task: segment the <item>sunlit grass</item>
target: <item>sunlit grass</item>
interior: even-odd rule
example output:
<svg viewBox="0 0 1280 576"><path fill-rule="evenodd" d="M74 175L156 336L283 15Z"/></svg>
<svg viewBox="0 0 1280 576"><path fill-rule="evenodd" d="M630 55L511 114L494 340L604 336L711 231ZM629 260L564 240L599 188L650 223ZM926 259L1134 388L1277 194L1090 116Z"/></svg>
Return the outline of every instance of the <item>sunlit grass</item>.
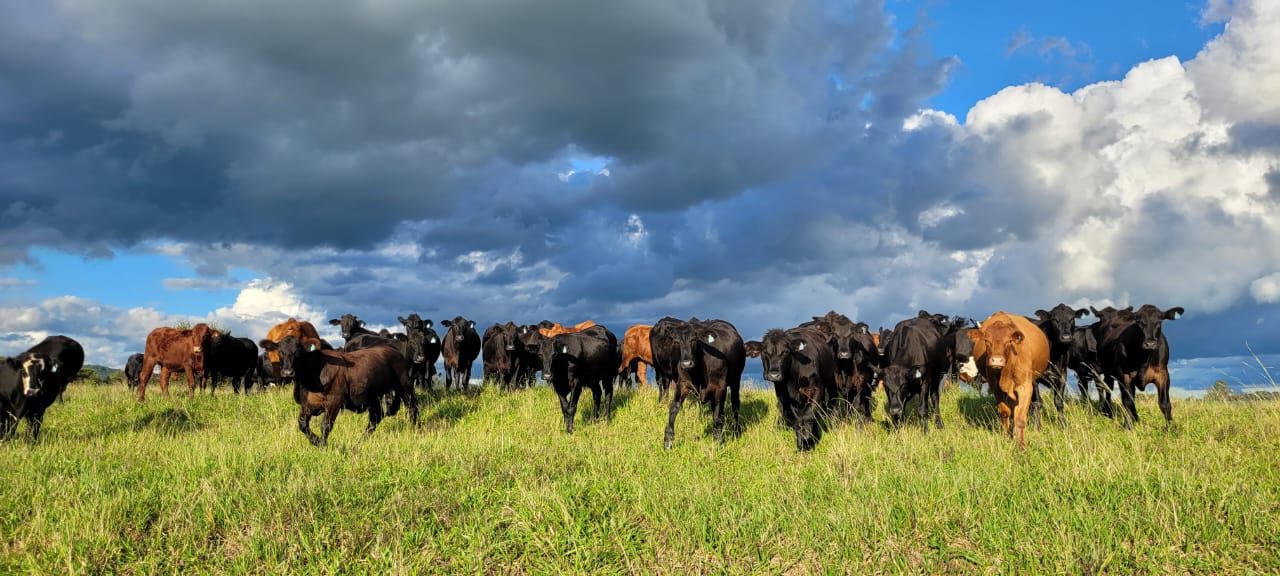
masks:
<svg viewBox="0 0 1280 576"><path fill-rule="evenodd" d="M39 446L12 440L0 449L0 573L53 572L144 573L417 573L430 572L569 573L826 572L1231 573L1280 571L1280 403L1175 402L1176 429L1165 432L1153 402L1139 403L1143 420L1132 433L1074 403L1063 420L1050 413L1029 435L1025 453L993 430L991 400L953 389L942 397L946 430L923 433L914 426L889 434L878 409L873 425L835 424L812 454L796 453L793 434L779 427L771 392L744 393L744 433L719 446L709 436L709 419L690 403L678 418L676 446L668 453L660 447L666 410L652 389L618 393L612 422L590 421L580 406L578 431L564 435L555 396L548 388L424 399L423 427L414 431L399 414L364 439L365 417L347 412L339 417L328 449L313 448L296 429L296 408L284 389L243 396L150 398L142 405L119 386L74 387L50 410Z"/></svg>

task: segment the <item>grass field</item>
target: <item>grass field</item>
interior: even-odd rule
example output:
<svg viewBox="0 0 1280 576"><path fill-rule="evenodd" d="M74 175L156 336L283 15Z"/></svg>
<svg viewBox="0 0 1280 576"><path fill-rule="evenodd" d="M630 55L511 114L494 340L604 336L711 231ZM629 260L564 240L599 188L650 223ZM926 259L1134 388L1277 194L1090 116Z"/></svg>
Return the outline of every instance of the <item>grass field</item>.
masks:
<svg viewBox="0 0 1280 576"><path fill-rule="evenodd" d="M422 430L412 430L403 414L389 418L371 437L363 438L364 416L342 413L327 450L311 447L296 429L296 410L287 391L195 398L154 396L141 406L120 386L72 386L64 404L51 407L39 446L16 440L0 447L0 573L722 573L907 572L928 573L1280 573L1280 403L1180 401L1175 404L1176 430L1165 432L1153 401L1139 404L1143 422L1131 432L1074 404L1064 421L1049 419L1030 431L1025 453L994 432L991 400L954 389L943 396L945 431L887 433L879 407L875 426L836 425L812 453L798 454L790 431L778 428L771 391L744 394L745 433L718 447L705 432L710 421L691 404L680 414L674 450L660 448L665 413L652 389L620 393L612 422L588 422L582 413L576 435L563 434L555 395L547 388L428 400Z"/></svg>

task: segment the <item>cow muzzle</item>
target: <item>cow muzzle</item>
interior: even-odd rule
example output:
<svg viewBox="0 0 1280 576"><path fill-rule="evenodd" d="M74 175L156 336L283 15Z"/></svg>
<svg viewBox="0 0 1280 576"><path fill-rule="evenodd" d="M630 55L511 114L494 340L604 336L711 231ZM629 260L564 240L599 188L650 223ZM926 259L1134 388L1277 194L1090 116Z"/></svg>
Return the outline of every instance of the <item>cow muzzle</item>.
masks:
<svg viewBox="0 0 1280 576"><path fill-rule="evenodd" d="M851 352L845 351L840 351L837 355L839 359L850 359L852 355L851 356Z"/></svg>
<svg viewBox="0 0 1280 576"><path fill-rule="evenodd" d="M1158 346L1158 342L1153 339L1149 340L1144 340L1142 347L1145 350L1155 350Z"/></svg>
<svg viewBox="0 0 1280 576"><path fill-rule="evenodd" d="M1070 343L1073 339L1073 335L1069 334L1063 334L1059 336L1059 341L1063 343Z"/></svg>
<svg viewBox="0 0 1280 576"><path fill-rule="evenodd" d="M516 348L512 345L508 345L504 348L508 351L514 351L515 349Z"/></svg>
<svg viewBox="0 0 1280 576"><path fill-rule="evenodd" d="M776 371L773 371L766 373L765 377L767 381L774 382L779 382L782 380L782 376L780 372Z"/></svg>
<svg viewBox="0 0 1280 576"><path fill-rule="evenodd" d="M425 356L421 355L416 355L413 359L413 363L417 364L418 363L424 363L425 361Z"/></svg>
<svg viewBox="0 0 1280 576"><path fill-rule="evenodd" d="M294 377L294 370L290 369L282 369L280 372L281 376L285 378L290 378Z"/></svg>
<svg viewBox="0 0 1280 576"><path fill-rule="evenodd" d="M990 356L988 359L988 367L996 369L1000 369L1006 366L1006 359L1002 356Z"/></svg>
<svg viewBox="0 0 1280 576"><path fill-rule="evenodd" d="M683 361L683 359L680 363L680 366L687 369L693 367L695 362L691 361Z"/></svg>

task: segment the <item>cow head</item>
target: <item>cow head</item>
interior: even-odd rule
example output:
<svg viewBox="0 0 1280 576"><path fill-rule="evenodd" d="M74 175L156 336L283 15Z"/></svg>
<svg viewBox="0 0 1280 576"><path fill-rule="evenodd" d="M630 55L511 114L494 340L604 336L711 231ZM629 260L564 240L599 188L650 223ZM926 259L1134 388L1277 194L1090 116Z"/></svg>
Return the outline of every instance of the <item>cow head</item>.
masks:
<svg viewBox="0 0 1280 576"><path fill-rule="evenodd" d="M442 324L449 329L445 338L452 336L456 342L462 343L469 335L474 333L475 322L468 320L461 316L457 316L452 321L443 319Z"/></svg>
<svg viewBox="0 0 1280 576"><path fill-rule="evenodd" d="M1046 336L1052 341L1065 344L1072 342L1075 328L1075 320L1089 314L1090 309L1075 309L1064 304L1059 304L1049 311L1039 310L1035 312L1036 316L1041 322L1041 326L1046 329Z"/></svg>
<svg viewBox="0 0 1280 576"><path fill-rule="evenodd" d="M538 354L543 370L543 380L551 383L556 362L565 363L569 358L569 335L559 335L554 337L541 337L538 344L539 348Z"/></svg>
<svg viewBox="0 0 1280 576"><path fill-rule="evenodd" d="M876 343L878 355L884 356L887 352L887 348L892 336L892 330L881 327L878 333L878 338Z"/></svg>
<svg viewBox="0 0 1280 576"><path fill-rule="evenodd" d="M859 326L851 322L845 316L840 316L843 321L830 322L830 340L836 360L852 360L857 347L855 339L859 331Z"/></svg>
<svg viewBox="0 0 1280 576"><path fill-rule="evenodd" d="M1146 303L1133 314L1136 325L1141 329L1143 337L1142 349L1149 351L1156 350L1162 337L1162 323L1166 320L1177 320L1184 312L1183 307L1174 307L1167 310L1161 310L1155 306Z"/></svg>
<svg viewBox="0 0 1280 576"><path fill-rule="evenodd" d="M198 372L203 372L204 368L206 355L212 355L214 352L213 348L221 340L221 334L203 323L198 323L190 329L191 343L191 357L192 369Z"/></svg>
<svg viewBox="0 0 1280 576"><path fill-rule="evenodd" d="M790 338L785 331L778 329L770 329L764 336L761 342L757 343L759 347L759 355L761 359L764 379L776 384L784 381L786 375L790 372L793 352L803 352L807 345L804 340Z"/></svg>
<svg viewBox="0 0 1280 576"><path fill-rule="evenodd" d="M884 385L886 396L886 411L895 425L900 421L903 413L908 390L919 385L920 380L924 377L922 369L918 367L908 367L896 365L891 365L883 371Z"/></svg>
<svg viewBox="0 0 1280 576"><path fill-rule="evenodd" d="M989 323L980 329L971 330L968 335L975 346L975 350L984 350L987 368L991 370L1001 370L1014 358L1020 354L1025 335L1015 324L1005 321L996 321Z"/></svg>
<svg viewBox="0 0 1280 576"><path fill-rule="evenodd" d="M269 339L264 339L259 342L259 346L265 351L276 351L280 358L280 368L279 375L283 378L295 378L296 369L300 362L312 355L317 355L321 354L320 342L310 339L303 339L293 336L287 336L277 343Z"/></svg>
<svg viewBox="0 0 1280 576"><path fill-rule="evenodd" d="M1133 311L1132 306L1120 309L1108 306L1100 310L1091 306L1089 309L1092 313L1099 321L1101 325L1107 325L1115 321L1128 319L1132 317Z"/></svg>
<svg viewBox="0 0 1280 576"><path fill-rule="evenodd" d="M717 336L713 331L709 330L696 320L691 320L680 327L677 332L676 338L680 351L680 360L679 367L684 370L691 370L700 364L702 345L713 346L716 342Z"/></svg>
<svg viewBox="0 0 1280 576"><path fill-rule="evenodd" d="M7 359L11 369L19 374L22 385L22 391L25 396L32 397L40 394L43 386L45 371L56 372L56 366L45 356L41 354L23 353L16 357Z"/></svg>
<svg viewBox="0 0 1280 576"><path fill-rule="evenodd" d="M409 351L412 356L408 359L415 364L421 364L426 361L428 341L428 337L425 331L420 329L409 329L407 332L407 339Z"/></svg>
<svg viewBox="0 0 1280 576"><path fill-rule="evenodd" d="M355 334L356 329L364 326L365 322L359 319L355 316L351 314L345 314L338 318L329 320L329 324L333 326L339 326L341 335L344 340L350 340Z"/></svg>

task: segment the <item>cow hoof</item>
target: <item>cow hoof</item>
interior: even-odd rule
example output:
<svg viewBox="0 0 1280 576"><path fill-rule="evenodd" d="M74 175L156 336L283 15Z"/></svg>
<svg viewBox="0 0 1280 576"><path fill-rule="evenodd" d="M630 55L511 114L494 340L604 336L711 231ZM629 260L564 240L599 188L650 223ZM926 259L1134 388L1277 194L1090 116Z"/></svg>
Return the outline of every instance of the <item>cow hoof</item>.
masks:
<svg viewBox="0 0 1280 576"><path fill-rule="evenodd" d="M673 440L672 438L666 438L664 439L664 443L663 445L665 450L669 450L672 448Z"/></svg>

